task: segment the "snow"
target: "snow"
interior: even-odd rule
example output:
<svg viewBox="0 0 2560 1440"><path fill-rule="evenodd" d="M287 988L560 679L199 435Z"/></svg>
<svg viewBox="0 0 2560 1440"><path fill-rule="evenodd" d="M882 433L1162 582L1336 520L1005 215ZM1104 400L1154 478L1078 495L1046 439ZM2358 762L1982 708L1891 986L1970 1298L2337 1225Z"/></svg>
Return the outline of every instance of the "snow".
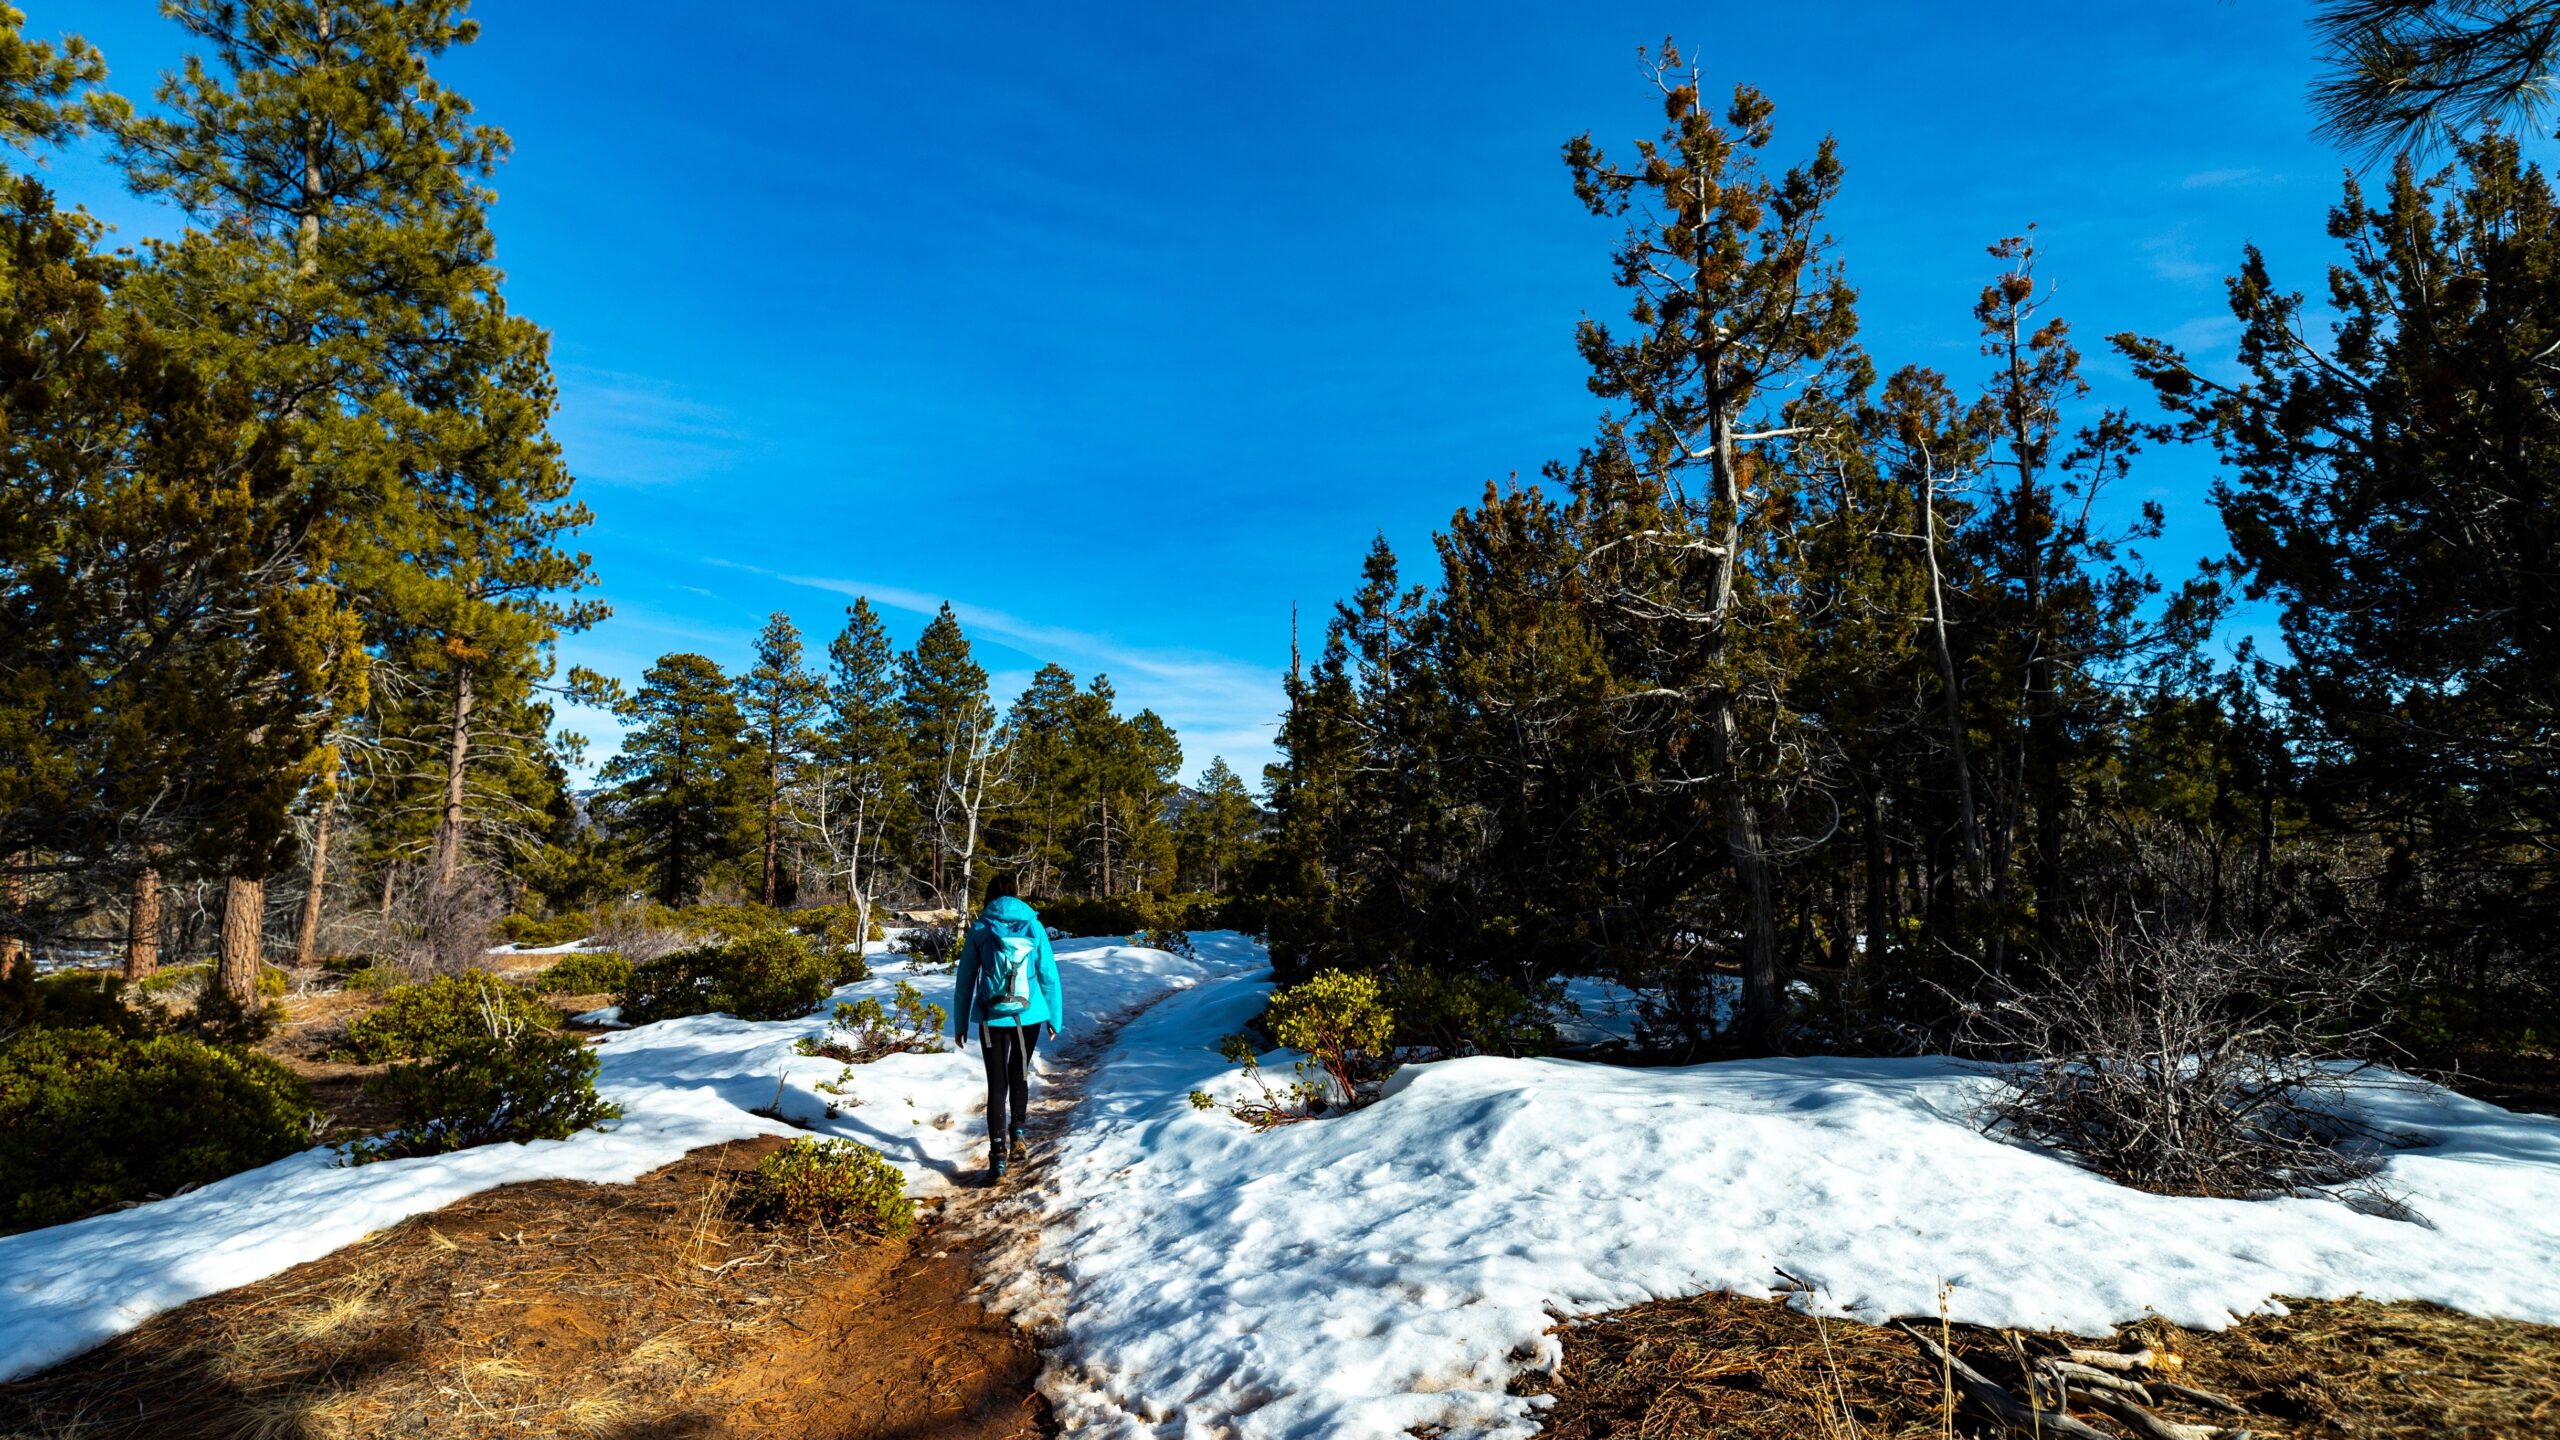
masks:
<svg viewBox="0 0 2560 1440"><path fill-rule="evenodd" d="M2513 1114L2412 1081L2368 1096L2378 1122L2429 1142L2393 1153L2378 1180L2429 1223L2386 1220L2322 1197L2256 1203L2148 1196L1976 1131L1969 1117L1982 1080L1954 1062L1928 1059L1798 1059L1639 1069L1552 1060L1462 1059L1406 1068L1374 1107L1262 1134L1187 1102L1193 1088L1235 1097L1245 1084L1214 1046L1259 1013L1270 985L1267 961L1250 940L1200 935L1197 960L1098 940L1059 944L1072 1038L1143 1006L1100 1059L1072 1127L1028 1199L1042 1226L992 1288L995 1304L1058 1339L1044 1385L1066 1429L1098 1437L1391 1440L1424 1425L1513 1440L1534 1433L1539 1400L1505 1393L1513 1380L1556 1361L1555 1320L1715 1288L1766 1296L1781 1266L1816 1285L1816 1304L1866 1319L1936 1312L1941 1281L1958 1321L2101 1332L2147 1313L2212 1328L2291 1295L2428 1299L2474 1312L2560 1324L2560 1121ZM0 1379L30 1372L197 1296L256 1280L479 1190L536 1177L625 1182L704 1144L790 1129L755 1108L879 1147L927 1192L976 1167L983 1080L975 1054L897 1056L854 1069L850 1109L815 1088L844 1067L791 1052L824 1017L767 1024L708 1015L625 1029L600 1039L601 1088L627 1115L603 1133L348 1169L315 1150L170 1200L0 1241ZM900 978L947 1005L951 977L882 955L873 978L837 996L890 998ZM1630 996L1587 985L1570 991L1596 1029L1620 1023ZM1295 1056L1276 1051L1262 1067L1284 1078Z"/></svg>
<svg viewBox="0 0 2560 1440"><path fill-rule="evenodd" d="M800 1128L872 1144L901 1168L918 1194L947 1188L982 1152L983 1070L976 1052L894 1056L853 1069L852 1108L814 1088L845 1070L839 1062L795 1054L794 1041L823 1033L828 1005L806 1019L758 1023L711 1014L617 1031L597 1040L599 1094L623 1107L621 1122L562 1141L495 1145L452 1154L346 1167L324 1146L180 1195L72 1223L0 1238L0 1381L24 1375L135 1327L162 1310L308 1262L406 1219L503 1184L558 1178L625 1184L702 1146ZM1063 942L1056 948L1069 1015L1066 1039L1228 968L1142 948L1095 942ZM868 980L836 990L830 1001L874 996L887 1003L903 978L949 1009L950 971L911 971L905 957L880 955ZM799 1127L749 1113L776 1106Z"/></svg>
<svg viewBox="0 0 2560 1440"><path fill-rule="evenodd" d="M1538 1401L1504 1393L1516 1375L1555 1363L1554 1314L1581 1315L1713 1288L1766 1296L1781 1267L1814 1283L1824 1308L1869 1319L1936 1312L1941 1280L1955 1320L2100 1333L2147 1312L2210 1329L2286 1295L2429 1299L2475 1312L2560 1324L2560 1121L2517 1115L2414 1082L2372 1097L2378 1120L2435 1142L2393 1155L2380 1179L2433 1227L2365 1215L2327 1198L2250 1202L2152 1196L2116 1186L2049 1156L1978 1134L1967 1118L1981 1079L1944 1059L1798 1059L1639 1070L1561 1061L1472 1058L1407 1068L1371 1108L1257 1135L1223 1113L1194 1111L1186 1092L1242 1093L1242 1080L1209 1047L1258 1013L1268 976L1238 973L1176 995L1127 1027L1094 1073L1075 1137L1051 1172L1054 1201L1032 1268L997 1285L998 1306L1064 1338L1045 1386L1066 1430L1099 1436L1396 1437L1424 1425L1513 1438L1534 1432ZM1264 1056L1265 1072L1286 1075L1292 1055Z"/></svg>

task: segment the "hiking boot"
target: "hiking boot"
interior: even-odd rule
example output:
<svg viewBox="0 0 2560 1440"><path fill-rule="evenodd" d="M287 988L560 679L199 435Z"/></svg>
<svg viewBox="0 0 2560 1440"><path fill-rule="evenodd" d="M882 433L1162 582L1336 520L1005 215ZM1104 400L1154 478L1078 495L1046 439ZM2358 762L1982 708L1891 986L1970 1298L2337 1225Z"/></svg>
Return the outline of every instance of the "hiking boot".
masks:
<svg viewBox="0 0 2560 1440"><path fill-rule="evenodd" d="M988 1184L991 1188L1002 1183L1009 1165L1009 1157L1000 1151L991 1158Z"/></svg>
<svg viewBox="0 0 2560 1440"><path fill-rule="evenodd" d="M1007 1144L1009 1156L1014 1159L1026 1158L1028 1150L1028 1143L1024 1130L1020 1127L1015 1127L1010 1132Z"/></svg>

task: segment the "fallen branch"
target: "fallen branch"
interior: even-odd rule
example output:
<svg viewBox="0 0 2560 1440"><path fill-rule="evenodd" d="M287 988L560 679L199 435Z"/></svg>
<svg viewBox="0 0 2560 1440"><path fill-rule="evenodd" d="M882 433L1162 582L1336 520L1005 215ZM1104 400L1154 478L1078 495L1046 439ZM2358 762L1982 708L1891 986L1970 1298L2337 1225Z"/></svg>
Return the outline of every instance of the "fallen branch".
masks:
<svg viewBox="0 0 2560 1440"><path fill-rule="evenodd" d="M2187 1424L2162 1419L2113 1394L2093 1391L2084 1397L2087 1404L2114 1419L2145 1440L2250 1440L2249 1432L2208 1425Z"/></svg>
<svg viewBox="0 0 2560 1440"><path fill-rule="evenodd" d="M2204 1408L2232 1414L2245 1414L2244 1407L2219 1394L2168 1381L2155 1379L2149 1383L2150 1388L2169 1396Z"/></svg>
<svg viewBox="0 0 2560 1440"><path fill-rule="evenodd" d="M2037 1436L2060 1436L2072 1440L2111 1440L2105 1433L2063 1414L2043 1412L2020 1402L2008 1392L1906 1322L1896 1320L1895 1325L1916 1342L1927 1356L1941 1364L1965 1395L2004 1424Z"/></svg>
<svg viewBox="0 0 2560 1440"><path fill-rule="evenodd" d="M2102 1390L2123 1395L2139 1404L2149 1405L2155 1402L2143 1384L2105 1370L2066 1360L2047 1359L2041 1363L2051 1374L2075 1383L2087 1389Z"/></svg>
<svg viewBox="0 0 2560 1440"><path fill-rule="evenodd" d="M2155 1368L2156 1353L2148 1348L2132 1352L2121 1352L2078 1349L2068 1349L2065 1359L2072 1363L2106 1370L2124 1372Z"/></svg>

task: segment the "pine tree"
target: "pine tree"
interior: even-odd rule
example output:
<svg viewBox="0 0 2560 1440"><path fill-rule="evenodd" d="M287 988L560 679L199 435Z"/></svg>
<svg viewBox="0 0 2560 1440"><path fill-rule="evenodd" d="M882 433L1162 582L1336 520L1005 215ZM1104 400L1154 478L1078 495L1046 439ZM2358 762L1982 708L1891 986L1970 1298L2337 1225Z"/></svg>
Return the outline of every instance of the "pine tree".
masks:
<svg viewBox="0 0 2560 1440"><path fill-rule="evenodd" d="M434 81L427 62L477 34L460 1L173 0L166 12L208 49L160 87L160 112L142 116L114 103L96 107L137 192L170 197L203 228L152 250L136 291L195 363L248 385L281 435L279 500L335 522L300 534L276 583L307 591L311 636L276 638L289 652L317 646L400 537L385 533L405 518L402 432L439 389L458 389L447 370L471 364L462 316L493 292L482 180L506 146L502 135L466 122L470 107ZM302 723L245 736L240 761L279 751L287 764L238 775L237 857L226 877L224 983L245 999L259 958L266 883L287 857L285 813L314 781L322 804L334 794L339 731L363 700L360 651L332 666L330 688L294 709Z"/></svg>
<svg viewBox="0 0 2560 1440"><path fill-rule="evenodd" d="M907 787L921 828L917 838L931 891L942 905L970 898L985 803L1002 766L995 713L988 696L986 672L971 659L967 638L948 604L944 604L922 632L913 648L897 657L897 687L910 760Z"/></svg>
<svg viewBox="0 0 2560 1440"><path fill-rule="evenodd" d="M630 837L654 871L656 896L665 905L680 906L697 900L710 876L727 860L748 806L745 735L747 723L719 666L698 654L665 655L645 672L641 686L618 710L628 726L620 753L603 768L601 779L618 787L613 806L615 827Z"/></svg>
<svg viewBox="0 0 2560 1440"><path fill-rule="evenodd" d="M1219 755L1202 772L1196 793L1180 816L1176 826L1181 872L1189 887L1224 894L1246 865L1260 828L1261 814L1243 780Z"/></svg>
<svg viewBox="0 0 2560 1440"><path fill-rule="evenodd" d="M881 619L864 598L847 608L845 627L831 643L819 761L801 815L829 851L832 867L857 910L861 933L867 934L873 907L890 883L888 840L906 827L908 796L903 782L911 765L893 670L892 647Z"/></svg>
<svg viewBox="0 0 2560 1440"><path fill-rule="evenodd" d="M1853 293L1829 258L1822 212L1840 187L1841 167L1827 138L1809 163L1769 178L1756 159L1773 137L1770 101L1749 87L1738 87L1719 124L1677 49L1667 42L1651 66L1670 121L1659 142L1639 142L1640 164L1613 166L1585 135L1565 147L1577 194L1597 216L1635 216L1617 258L1620 284L1634 294L1627 337L1585 320L1579 336L1595 393L1628 405L1630 443L1645 471L1662 477L1681 524L1670 535L1631 530L1617 539L1631 550L1668 548L1704 563L1683 567L1676 593L1626 596L1621 603L1680 623L1674 655L1629 700L1629 718L1693 735L1700 766L1672 783L1706 780L1721 791L1726 848L1741 895L1743 1024L1755 1045L1774 1045L1781 1017L1775 861L1765 786L1786 748L1759 747L1751 737L1783 730L1742 712L1755 696L1772 704L1781 678L1768 673L1742 612L1754 603L1754 564L1784 553L1771 545L1771 524L1785 513L1768 492L1784 472L1763 454L1805 433L1800 425L1750 420L1775 394L1821 390L1854 334Z"/></svg>
<svg viewBox="0 0 2560 1440"><path fill-rule="evenodd" d="M1074 676L1060 665L1044 664L1006 714L1012 781L1007 812L1007 853L1023 873L1023 890L1033 896L1058 893L1075 866L1075 838L1079 832L1078 767L1074 745L1078 695Z"/></svg>
<svg viewBox="0 0 2560 1440"><path fill-rule="evenodd" d="M2436 981L2549 983L2548 937L2560 897L2553 839L2560 826L2560 606L2560 547L2549 518L2560 511L2560 425L2548 362L2560 297L2560 201L2514 138L2494 135L2457 147L2458 165L2430 180L2402 160L2377 198L2351 180L2328 225L2343 250L2319 296L2339 316L2329 345L2314 345L2304 295L2285 290L2253 246L2228 284L2243 379L2228 382L2158 340L2115 337L2187 435L2210 440L2232 472L2215 494L2248 595L2277 602L2288 660L2275 671L2275 698L2297 729L2307 799L2322 820L2384 854L2380 937L2402 941Z"/></svg>
<svg viewBox="0 0 2560 1440"><path fill-rule="evenodd" d="M787 616L776 611L756 641L756 664L738 680L738 704L748 718L754 762L755 804L759 816L762 903L774 907L782 897L782 849L787 798L813 762L817 737L812 727L826 698L825 684L805 666L800 635Z"/></svg>

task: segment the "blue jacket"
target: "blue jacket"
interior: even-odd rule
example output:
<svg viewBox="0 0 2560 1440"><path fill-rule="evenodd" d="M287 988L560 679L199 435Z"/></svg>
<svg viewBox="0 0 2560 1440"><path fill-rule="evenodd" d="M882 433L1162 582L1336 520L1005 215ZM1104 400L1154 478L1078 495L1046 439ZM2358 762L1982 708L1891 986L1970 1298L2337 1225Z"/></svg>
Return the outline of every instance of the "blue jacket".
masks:
<svg viewBox="0 0 2560 1440"><path fill-rule="evenodd" d="M1054 1031L1062 1030L1064 1017L1057 967L1049 937L1034 908L1017 897L1003 897L989 903L969 929L956 970L953 1015L955 1037L967 1039L979 998L979 972L999 935L1032 938L1037 948L1030 974L1029 1004L1019 1016L1007 1018L976 1016L978 1023L1003 1027L1050 1025Z"/></svg>

